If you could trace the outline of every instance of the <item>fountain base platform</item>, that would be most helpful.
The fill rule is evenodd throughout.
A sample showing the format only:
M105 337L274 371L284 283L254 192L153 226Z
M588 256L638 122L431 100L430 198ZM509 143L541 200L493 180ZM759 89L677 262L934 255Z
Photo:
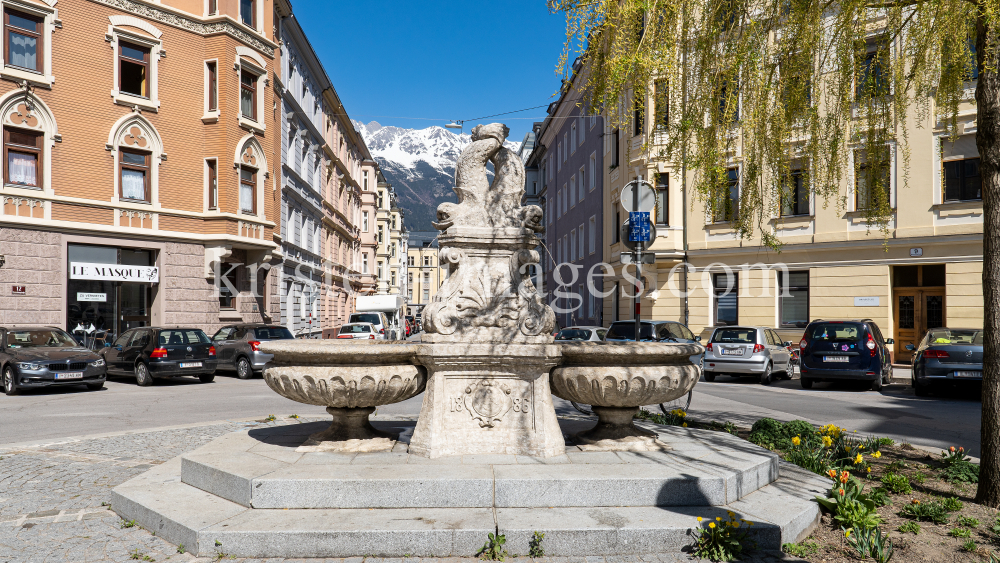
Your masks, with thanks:
M308 437L328 427L328 420L231 433L155 468L113 489L112 507L119 515L200 556L212 556L219 552L239 557L472 556L482 547L488 533L504 533L509 553L526 553L534 531L545 532L544 548L548 556L597 556L675 553L692 544L691 531L697 527L696 517L725 517L727 510L755 523L752 533L760 549L779 549L781 544L803 539L819 521L819 506L811 499L827 489L827 480L778 460L775 454L725 433L636 423L674 449L644 452L586 451L572 437L593 425L592 419L559 419L568 443L562 455L547 457L501 454L427 457L408 452L415 422L373 421L376 430L400 435L391 451L373 453L299 452Z

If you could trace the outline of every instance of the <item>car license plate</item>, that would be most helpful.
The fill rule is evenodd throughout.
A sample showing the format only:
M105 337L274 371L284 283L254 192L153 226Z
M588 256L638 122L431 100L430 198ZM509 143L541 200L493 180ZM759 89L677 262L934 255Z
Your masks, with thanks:
M743 356L743 349L728 349L722 348L722 355L727 356Z
M845 363L849 361L849 356L824 356L824 362L841 362Z
M977 371L954 371L954 377L959 378L981 378L982 376L981 372Z
M179 364L180 368L189 368L202 367L202 362L183 362Z
M66 373L59 373L55 374L55 379L57 380L80 379L84 376L82 372L68 372Z

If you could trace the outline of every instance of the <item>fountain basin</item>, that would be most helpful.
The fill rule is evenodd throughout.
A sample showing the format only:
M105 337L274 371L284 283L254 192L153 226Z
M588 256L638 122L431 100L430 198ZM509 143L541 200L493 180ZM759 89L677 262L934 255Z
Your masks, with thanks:
M329 428L311 435L298 450L303 451L343 451L366 452L391 450L399 435L378 430L371 425L369 417L378 406L401 402L423 392L427 382L426 369L410 362L417 348L403 344L299 340L266 342L262 346L262 350L275 356L264 372L265 383L275 392L289 399L306 404L325 406L333 419Z
M563 364L551 371L551 388L554 395L563 399L591 405L599 420L593 428L575 435L572 439L583 449L592 449L626 451L643 451L664 449L668 446L657 439L655 434L634 426L633 418L641 406L671 401L688 393L700 377L700 369L691 362L690 357L701 353L701 346L693 344L627 343L603 343L573 342L561 344Z

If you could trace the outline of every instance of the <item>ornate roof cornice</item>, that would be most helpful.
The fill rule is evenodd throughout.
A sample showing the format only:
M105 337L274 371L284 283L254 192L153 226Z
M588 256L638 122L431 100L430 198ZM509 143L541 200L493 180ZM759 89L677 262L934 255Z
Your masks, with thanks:
M247 31L232 21L227 19L219 21L205 22L153 5L134 0L90 0L98 3L167 25L202 35L208 35L222 33L242 42L270 58L274 57L275 45L269 41Z

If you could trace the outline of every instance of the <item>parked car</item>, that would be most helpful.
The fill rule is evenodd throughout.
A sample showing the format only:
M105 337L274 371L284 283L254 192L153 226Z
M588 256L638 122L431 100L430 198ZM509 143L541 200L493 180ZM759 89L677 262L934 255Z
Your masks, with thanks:
M707 382L713 381L716 376L724 374L736 377L749 376L758 378L763 385L769 385L775 376L790 379L794 368L789 350L790 342L782 342L776 332L771 328L759 326L726 326L715 329L705 347L704 377Z
M100 352L106 363L109 375L135 376L138 386L150 386L154 379L184 376L195 376L205 383L213 382L217 364L216 349L209 338L202 330L194 328L167 328L146 327L127 330L113 344Z
M385 313L379 312L367 312L363 313L354 313L350 315L348 323L369 323L375 326L377 333L382 335L382 339L390 339L390 324Z
M342 325L339 330L337 338L340 339L344 338L349 339L370 339L374 340L378 339L385 340L384 334L380 334L372 323L363 322L361 323L350 323Z
M243 379L249 379L262 372L267 362L272 359L274 355L261 352L259 348L262 342L276 340L295 339L294 335L285 326L261 324L237 324L225 326L215 333L212 339L216 352L219 370L228 371L235 371L238 378Z
M603 341L608 330L602 327L586 326L571 326L563 329L556 334L555 341Z
M419 324L419 320L412 316L406 316L405 319L409 324L411 328L411 332L415 334L415 333L420 332Z
M107 374L105 360L94 352L82 346L71 336L61 329L52 327L40 328L0 327L0 377L5 395L14 395L23 390L51 386L84 384L89 390L100 390L104 385Z
M811 389L814 382L842 380L867 382L873 390L879 390L891 380L892 370L889 346L894 343L893 339L885 339L876 323L870 319L857 320L815 320L809 323L800 342L800 380L802 388Z
M650 342L683 343L699 343L702 337L694 335L688 327L681 323L674 321L652 321L640 321L639 341ZM635 322L631 320L613 322L604 337L607 342L622 341L635 341ZM690 357L691 361L697 366L701 366L704 356L704 352Z
M911 383L917 396L925 396L938 384L968 382L981 385L982 381L984 331L980 329L960 329L938 328L931 329L917 345L907 344L905 348L914 352L912 359Z

